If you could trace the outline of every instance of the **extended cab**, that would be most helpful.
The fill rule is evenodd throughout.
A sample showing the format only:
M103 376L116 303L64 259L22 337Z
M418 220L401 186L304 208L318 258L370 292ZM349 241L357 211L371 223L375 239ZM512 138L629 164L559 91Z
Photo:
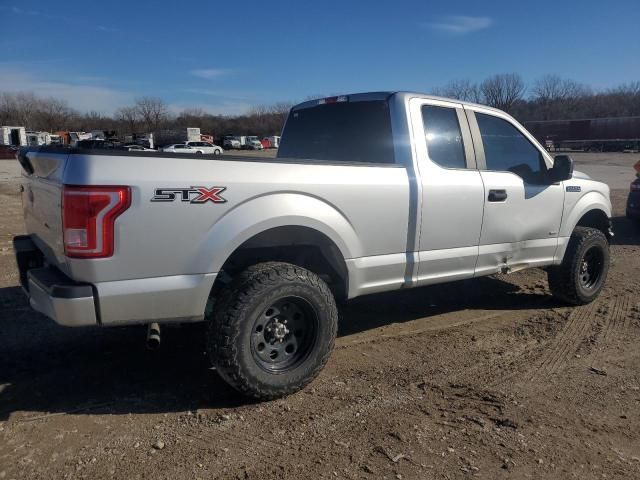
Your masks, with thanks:
M40 147L21 150L23 198L27 236L17 237L14 243L21 279L33 307L64 326L113 326L131 324L156 324L206 321L209 354L220 375L239 391L257 398L272 398L294 392L310 382L326 362L335 340L338 318L336 301L376 293L539 267L547 269L552 294L571 304L590 303L602 289L608 272L611 206L608 186L575 171L568 156L552 157L522 126L506 113L484 106L405 92L379 92L318 99L293 106L285 124L277 158L139 153Z

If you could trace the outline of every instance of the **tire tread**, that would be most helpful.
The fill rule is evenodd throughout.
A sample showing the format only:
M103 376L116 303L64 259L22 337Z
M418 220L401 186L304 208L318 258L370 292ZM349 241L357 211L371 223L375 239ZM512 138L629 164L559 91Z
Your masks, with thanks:
M210 356L222 378L234 388L246 396L262 400L268 400L291 394L301 389L315 378L327 362L333 348L337 331L337 311L332 293L324 281L315 274L301 267L281 262L266 262L251 266L236 276L229 286L222 291L217 299L212 318L208 322L207 344ZM331 339L330 344L320 359L300 380L285 387L272 388L264 385L257 385L244 375L239 358L239 352L236 347L238 338L242 333L238 320L245 313L254 299L270 289L286 283L300 282L310 285L330 307L326 313L331 317L329 328Z
M584 305L589 303L594 300L597 294L592 298L588 298L582 295L579 290L575 274L576 264L579 259L579 252L582 250L585 243L590 242L595 238L607 244L607 240L604 234L598 229L585 227L576 227L570 239L561 265L555 266L548 269L548 279L549 287L553 296L567 303L574 305ZM601 288L604 283L604 279Z

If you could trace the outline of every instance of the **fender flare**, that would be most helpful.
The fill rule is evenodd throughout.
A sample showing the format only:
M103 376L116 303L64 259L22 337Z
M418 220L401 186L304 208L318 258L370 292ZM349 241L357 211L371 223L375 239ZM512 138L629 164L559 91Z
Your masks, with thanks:
M276 227L297 226L310 228L323 234L335 244L345 260L362 256L362 245L353 227L344 214L334 206L311 195L295 192L279 192L250 198L227 212L213 225L193 255L194 271L200 271L204 273L217 273L235 250L242 244L256 235Z
M603 212L610 219L612 214L611 204L608 198L602 193L598 191L590 191L581 197L571 209L569 212L565 212L560 229L558 247L556 253L556 263L561 263L568 245L570 237L580 220L589 212L599 210Z

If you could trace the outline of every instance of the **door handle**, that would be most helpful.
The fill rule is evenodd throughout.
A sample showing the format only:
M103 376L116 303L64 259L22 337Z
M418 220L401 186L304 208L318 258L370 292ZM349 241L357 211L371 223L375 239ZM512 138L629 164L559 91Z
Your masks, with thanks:
M489 190L488 201L491 202L501 202L506 200L508 196L506 190L504 189L491 189L493 190Z

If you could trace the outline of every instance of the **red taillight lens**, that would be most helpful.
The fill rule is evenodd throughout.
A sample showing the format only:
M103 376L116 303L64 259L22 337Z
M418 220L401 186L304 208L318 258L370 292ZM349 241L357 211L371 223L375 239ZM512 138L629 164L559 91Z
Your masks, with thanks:
M81 186L65 186L63 192L63 233L65 253L68 257L93 258L101 258L110 257L114 251L114 226L116 218L130 206L131 200L130 188L125 186L93 186L89 187Z

